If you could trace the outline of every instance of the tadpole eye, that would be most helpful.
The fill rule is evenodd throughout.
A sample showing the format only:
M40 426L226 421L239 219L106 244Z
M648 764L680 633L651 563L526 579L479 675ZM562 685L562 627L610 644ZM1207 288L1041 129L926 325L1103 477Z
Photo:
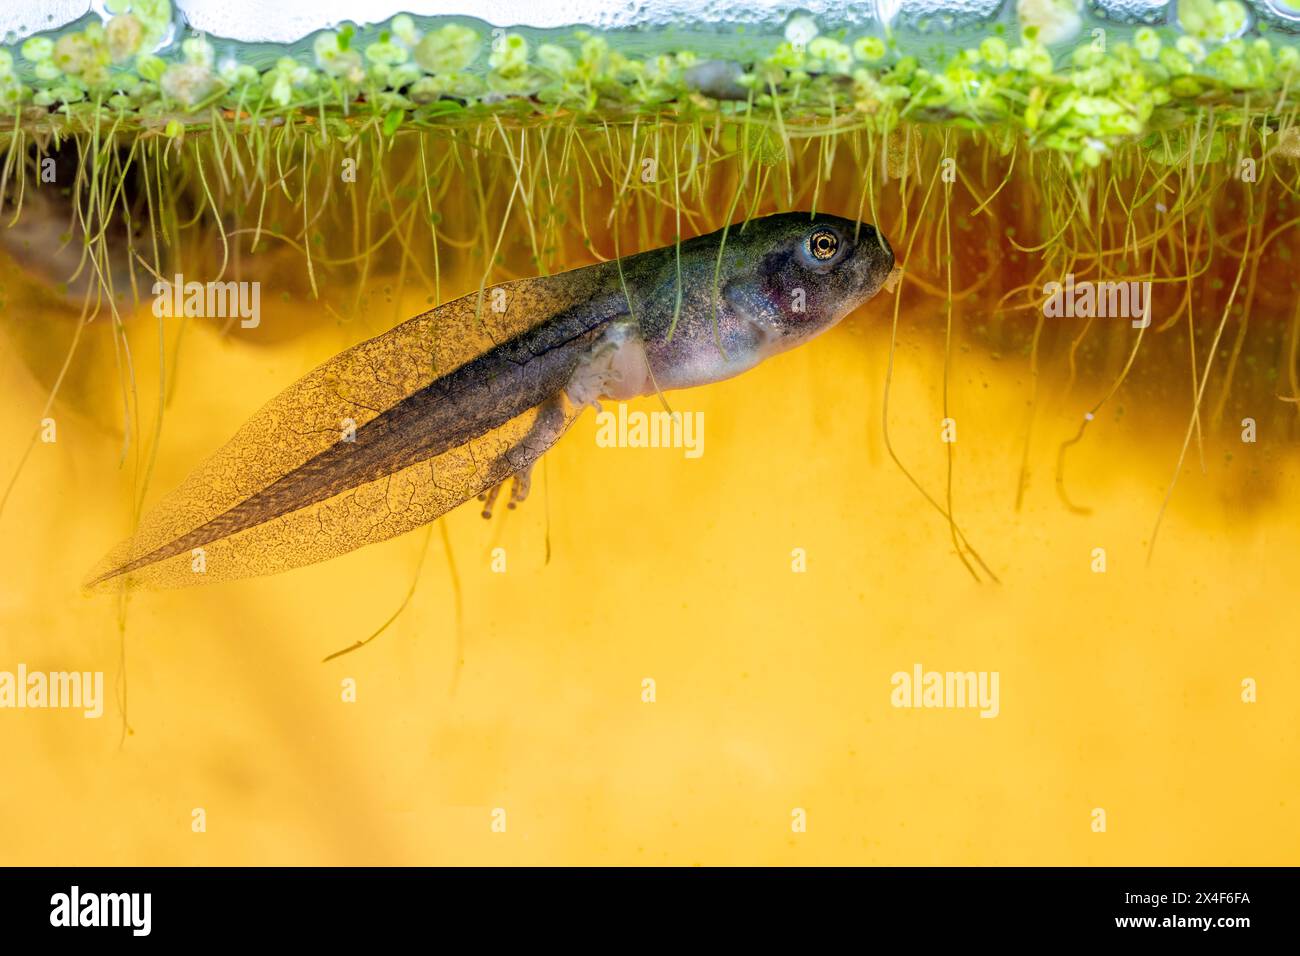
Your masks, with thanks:
M839 237L832 231L828 229L819 229L811 234L806 241L807 250L812 257L818 261L825 261L831 259L839 248Z

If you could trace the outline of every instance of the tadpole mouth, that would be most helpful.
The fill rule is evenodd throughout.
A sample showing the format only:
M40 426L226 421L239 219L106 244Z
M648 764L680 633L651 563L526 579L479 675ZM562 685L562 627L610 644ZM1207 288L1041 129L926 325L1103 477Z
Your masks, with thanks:
M895 266L895 257L891 245L881 232L874 227L863 223L855 253L855 264L864 301L875 295L888 279Z

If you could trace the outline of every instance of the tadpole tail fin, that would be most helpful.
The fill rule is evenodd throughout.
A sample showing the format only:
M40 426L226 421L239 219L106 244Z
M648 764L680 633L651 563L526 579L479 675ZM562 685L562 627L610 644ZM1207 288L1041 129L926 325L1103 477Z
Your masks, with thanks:
M511 284L541 322L486 327L470 295L340 354L280 394L176 490L145 516L137 532L110 552L87 577L84 587L176 587L276 572L321 561L417 528L527 467L558 439L582 410L570 407L563 390L608 315L599 296L575 294L571 288L550 292L555 277ZM477 345L482 349L468 361L455 361ZM440 352L433 343L457 341ZM435 377L432 368L450 369Z
M130 588L172 588L279 572L322 561L417 528L531 466L559 438L582 410L569 406L561 392L486 433L435 456L272 517L258 516L258 495L225 514L233 521L228 531L212 521L164 545L141 554L137 538L128 539L106 557L86 581L87 589L110 589L124 578Z

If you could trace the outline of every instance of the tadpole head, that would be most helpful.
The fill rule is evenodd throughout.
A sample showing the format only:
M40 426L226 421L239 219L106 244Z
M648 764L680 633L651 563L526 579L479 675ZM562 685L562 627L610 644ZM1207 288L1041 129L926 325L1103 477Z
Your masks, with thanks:
M749 221L742 229L737 240L747 248L742 255L754 264L730 298L772 338L773 352L790 348L827 329L875 295L893 271L895 261L891 246L872 224L824 214L786 213Z

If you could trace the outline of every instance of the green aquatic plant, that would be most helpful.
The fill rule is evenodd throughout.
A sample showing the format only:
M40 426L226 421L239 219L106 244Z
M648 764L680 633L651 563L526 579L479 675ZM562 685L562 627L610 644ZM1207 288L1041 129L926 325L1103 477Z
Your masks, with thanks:
M355 26L320 32L309 43L309 55L287 53L261 69L228 57L218 62L213 44L203 36L187 36L165 59L153 52L173 13L165 0L109 4L113 16L54 37L38 35L0 53L0 103L20 125L52 122L68 126L112 123L124 130L205 124L209 108L264 123L313 114L324 125L360 114L381 116L389 134L405 124L436 125L473 117L572 114L590 123L615 122L639 115L744 114L801 125L845 116L880 133L910 120L991 130L1005 126L1036 148L1066 152L1076 167L1095 166L1119 145L1176 122L1190 127L1194 113L1212 107L1242 107L1248 97L1260 116L1275 115L1293 106L1300 51L1285 35L1243 37L1247 13L1237 0L1181 0L1178 27L1113 28L1067 49L1054 5L1022 8L1019 35L972 37L967 45L926 50L885 33L821 35L809 17L789 23L784 41L740 52L730 94L698 81L701 56L690 48L638 55L621 52L604 37L579 30L563 41L532 42L521 33L497 30L491 38L479 27L460 22L422 29L404 14L363 40Z

